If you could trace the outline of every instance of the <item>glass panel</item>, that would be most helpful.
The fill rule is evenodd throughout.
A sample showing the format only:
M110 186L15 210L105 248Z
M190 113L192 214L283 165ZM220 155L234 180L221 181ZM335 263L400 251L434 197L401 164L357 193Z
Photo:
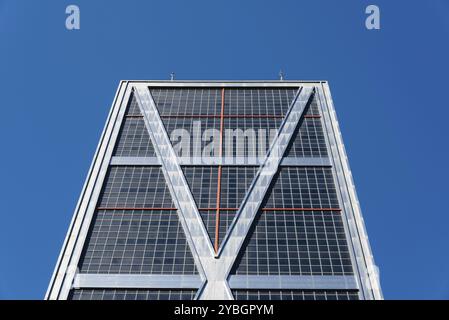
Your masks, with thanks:
M79 265L81 273L134 274L198 274L176 211L166 210L151 210L147 211L137 210L98 210L94 218Z

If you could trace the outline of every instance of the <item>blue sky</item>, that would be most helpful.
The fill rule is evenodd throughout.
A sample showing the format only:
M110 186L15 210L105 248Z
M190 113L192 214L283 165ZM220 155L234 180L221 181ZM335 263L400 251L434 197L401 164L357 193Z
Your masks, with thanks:
M158 1L103 1L99 0L45 1L0 0L0 299L43 299L119 80L124 79L167 79L173 70L178 79L276 79L280 69L284 69L287 79L327 79L330 84L376 262L380 268L381 282L385 297L389 299L449 299L449 210L446 202L449 196L449 148L447 126L449 107L447 100L449 64L449 2L444 0L400 1L373 0L321 1ZM372 3L381 8L381 31L368 31L364 26L366 6ZM81 9L81 31L65 30L65 7L73 2Z

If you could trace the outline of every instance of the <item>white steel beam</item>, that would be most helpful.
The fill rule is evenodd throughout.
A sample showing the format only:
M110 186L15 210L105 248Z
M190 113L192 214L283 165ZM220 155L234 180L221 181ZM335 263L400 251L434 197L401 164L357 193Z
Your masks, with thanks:
M229 277L229 286L233 289L263 289L267 290L271 289L286 290L357 290L358 286L354 276L300 276L278 275L233 275Z
M78 274L75 278L73 286L75 289L86 288L119 288L124 289L128 288L151 289L197 289L201 286L203 281L199 275L172 275L164 274L160 275L152 274Z
M346 233L348 241L352 250L351 255L353 267L359 283L361 299L383 299L378 276L378 270L375 264L369 244L359 202L357 198L352 176L342 138L328 84L322 84L318 89L318 102L323 115L323 129L327 137L328 144L330 151L335 183L340 202L343 208L342 213L345 219Z
M77 269L79 260L95 209L98 198L108 167L112 154L115 143L130 95L130 90L128 82L122 81L119 86L94 157L84 186L80 197L65 240L49 286L46 294L45 299L52 300L64 300L68 297Z
M179 218L197 267L205 283L209 278L208 273L210 262L214 255L214 250L210 241L208 234L198 210L175 153L150 92L146 85L134 86L134 94L144 119L145 124L158 158L162 166L162 170L176 207Z

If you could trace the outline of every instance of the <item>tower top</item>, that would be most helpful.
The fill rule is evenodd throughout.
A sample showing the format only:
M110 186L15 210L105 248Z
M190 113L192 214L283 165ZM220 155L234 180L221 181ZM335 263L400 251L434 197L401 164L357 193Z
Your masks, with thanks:
M279 72L279 80L282 81L284 80L284 71L283 73L282 68Z

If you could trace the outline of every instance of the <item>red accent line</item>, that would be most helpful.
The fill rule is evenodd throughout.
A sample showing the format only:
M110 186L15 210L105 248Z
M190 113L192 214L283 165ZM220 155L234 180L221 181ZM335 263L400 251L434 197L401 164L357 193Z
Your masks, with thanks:
M336 211L340 212L343 210L339 208L262 208L262 211ZM152 211L174 211L178 208L155 208L123 207L98 207L97 210L127 210L132 211L130 210ZM198 208L199 211L218 211L216 210L225 211L236 211L240 208L222 208L218 207L212 208ZM218 197L218 191L217 194Z
M240 114L236 115L229 115L223 116L226 118L283 118L286 116L284 115L247 115Z
M220 164L218 167L217 191L217 200L215 225L215 229L214 248L216 254L219 248L219 237L220 215L220 211L221 183L222 167ZM222 158L223 140L224 115L224 108L225 90L226 89L222 88L221 97L221 103L220 126L220 134L219 157Z
M230 115L210 115L196 114L198 115L190 114L179 114L177 115L162 115L159 117L164 118L221 118L249 118L256 119L260 118L269 119L281 119L285 117L284 115L246 115L242 114ZM143 116L141 115L125 115L126 118L143 118ZM321 118L321 115L304 115L304 118Z
M232 118L253 119L280 119L284 118L284 115L245 115L241 114L235 115L201 115L203 114L196 115L180 114L178 115L162 115L159 117L164 118L218 118L223 119L221 118L228 119ZM322 117L319 115L304 115L304 118L309 118L318 119ZM126 118L143 118L143 116L141 115L125 115Z
M214 115L192 114L179 114L177 115L162 115L159 117L164 118L219 118L222 116L218 115Z
M321 116L319 115L304 115L304 118L321 118Z
M246 115L242 114L230 115L226 115L222 114L218 115L212 115L196 114L198 115L190 114L180 114L176 115L162 115L159 117L164 118L221 118L219 119L226 118L283 118L286 116L282 115Z
M338 208L263 208L262 211L336 211L340 212L342 210Z
M262 211L334 211L341 212L342 210L343 209L335 208L262 208ZM220 211L235 211L239 210L239 208L220 208ZM218 208L200 208L197 210L202 211L214 211Z
M155 211L159 210L164 211L174 211L178 209L176 208L148 208L130 207L98 207L97 210L134 210L151 211Z
M217 253L219 248L219 236L220 216L220 208L221 182L221 178L222 170L221 166L222 165L218 166L218 171L217 192L217 205L215 210L216 214L215 221L215 230L214 247L215 253Z
M217 210L216 206L215 208L198 208L199 211L215 211ZM236 211L240 208L219 208L220 211Z

